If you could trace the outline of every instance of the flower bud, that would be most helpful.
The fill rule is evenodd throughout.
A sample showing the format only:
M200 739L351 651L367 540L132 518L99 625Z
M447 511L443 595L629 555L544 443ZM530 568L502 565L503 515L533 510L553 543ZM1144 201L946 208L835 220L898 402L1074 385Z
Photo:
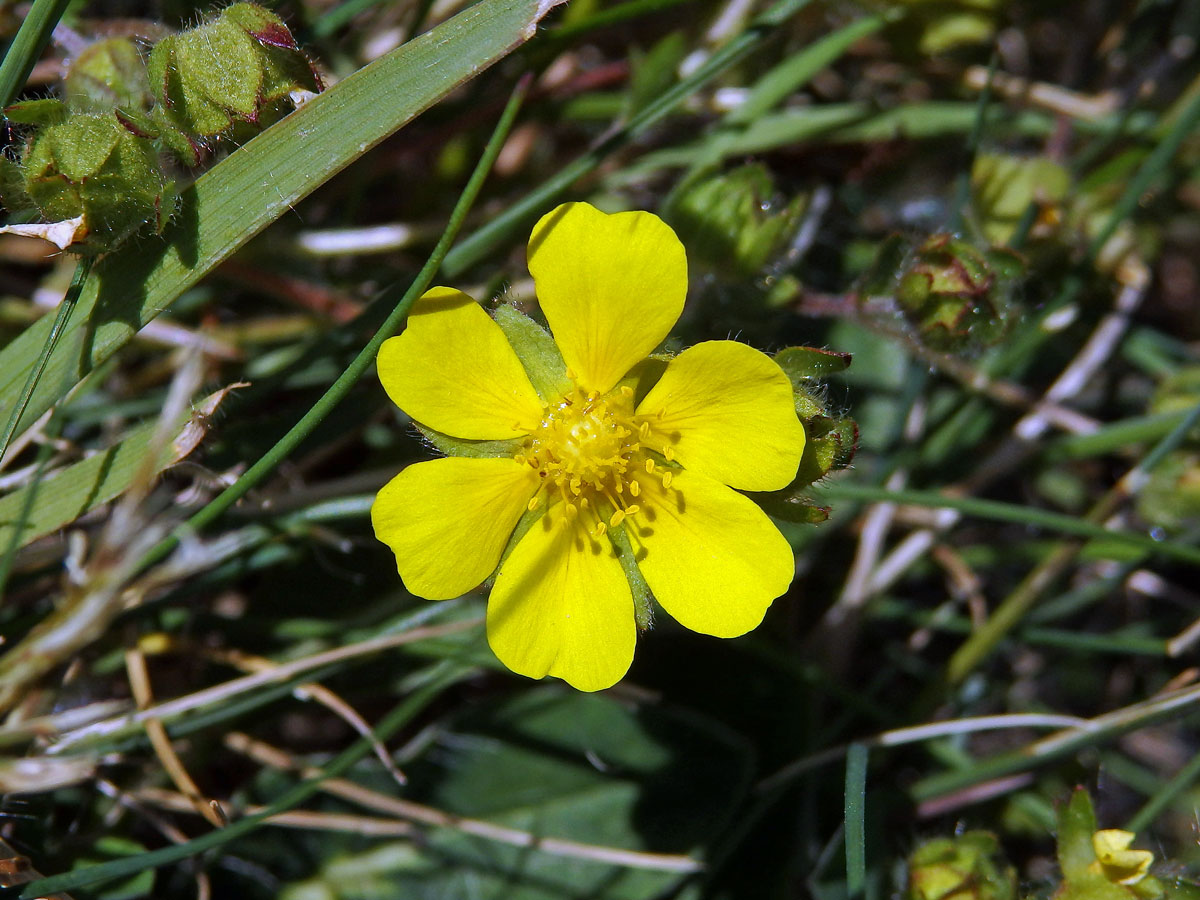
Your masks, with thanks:
M735 275L746 278L755 276L781 251L794 232L806 206L806 197L798 197L785 204L774 203L776 188L765 166L754 164L705 179L685 189L672 205L669 219L691 251L715 266L732 267Z
M912 853L908 862L909 872L906 900L1014 900L1017 894L1017 882L1014 870L998 858L998 845L995 837L988 832L974 831L952 838L935 839L926 843Z
M237 3L206 24L159 41L151 53L148 65L150 85L159 102L150 113L165 145L187 165L197 165L206 140L225 134L236 122L257 123L263 110L295 90L320 90L319 79L280 18L253 4Z
M73 61L65 77L64 92L68 106L76 110L99 113L120 107L136 110L149 109L151 98L145 64L137 47L131 39L121 37L99 41L88 46Z
M787 521L815 524L828 519L829 509L815 504L802 494L804 490L833 471L849 467L858 446L858 423L851 417L831 412L826 401L824 390L816 378L844 371L851 362L850 354L807 347L789 347L776 354L775 360L792 382L796 412L805 429L806 442L796 476L790 485L782 491L759 495L758 502L771 515Z
M113 114L101 115L74 113L57 123L46 125L33 136L23 161L24 191L46 221L55 222L83 217L82 228L89 250L107 250L149 222L160 233L174 208L175 192L173 182L163 173L151 144L126 130Z
M943 352L961 352L996 342L1003 334L1009 315L1008 284L1020 269L1019 256L1004 250L980 250L966 241L947 234L939 234L929 238L918 248L900 277L896 290L896 300L902 312L927 346Z

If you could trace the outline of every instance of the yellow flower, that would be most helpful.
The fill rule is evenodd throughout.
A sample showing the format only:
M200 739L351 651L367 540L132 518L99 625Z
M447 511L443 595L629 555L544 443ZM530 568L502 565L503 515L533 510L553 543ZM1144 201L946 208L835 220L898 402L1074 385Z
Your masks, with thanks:
M455 598L480 584L498 569L487 609L487 634L493 652L511 670L533 678L554 675L587 692L617 683L631 664L637 632L633 593L620 555L630 553L658 603L684 627L727 638L753 630L795 575L791 547L763 512L739 492L783 489L796 475L805 440L788 377L768 356L735 341L710 341L694 346L665 363L647 357L666 337L683 309L688 273L683 247L666 223L645 211L607 215L584 203L569 203L544 216L533 229L527 257L540 304L562 357L551 375L526 369L500 328L470 296L449 288L433 288L416 304L403 334L384 343L377 358L380 381L393 401L425 428L461 439L493 442L505 455L486 458L451 457L409 465L380 491L371 511L375 534L396 553L399 573L410 592L429 599ZM501 563L519 522L525 529Z
M1093 848L1102 872L1108 880L1116 884L1128 886L1135 885L1146 877L1153 859L1153 853L1149 851L1129 849L1136 836L1134 833L1118 829L1104 829L1094 833L1092 838Z

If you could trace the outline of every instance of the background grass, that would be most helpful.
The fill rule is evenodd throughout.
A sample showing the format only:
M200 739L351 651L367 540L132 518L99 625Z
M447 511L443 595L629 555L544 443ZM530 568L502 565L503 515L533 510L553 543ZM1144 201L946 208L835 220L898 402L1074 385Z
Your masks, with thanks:
M530 4L298 0L276 7L331 84L324 95L190 173L171 229L127 244L96 263L0 467L5 596L0 606L0 856L25 857L48 879L34 886L0 868L15 896L323 898L490 896L513 898L884 897L905 889L904 859L922 840L968 828L994 831L1030 897L1054 892L1054 810L1077 784L1092 790L1100 826L1137 829L1169 891L1187 889L1196 845L1200 515L1197 119L1196 4L711 2L704 0L571 1L533 29ZM815 391L830 413L853 416L861 434L855 464L812 490L831 515L820 525L780 522L797 553L798 577L755 633L730 642L688 633L660 614L625 681L600 696L527 681L502 670L483 639L483 593L436 605L407 595L366 517L375 489L430 450L369 374L373 343L395 330L426 278L532 307L523 246L535 218L564 198L661 212L688 247L691 290L677 345L732 335L769 351L802 344L854 354ZM0 5L10 48L0 78L34 97L52 91L76 37L189 26L205 11L186 3L114 3ZM1016 267L970 300L994 304L995 335L947 343L898 308L894 290L923 240L952 231L973 248L1007 244ZM42 350L75 260L8 236L0 238L0 415L10 418ZM40 38L61 14L64 28L39 57ZM190 418L187 453L166 446Z

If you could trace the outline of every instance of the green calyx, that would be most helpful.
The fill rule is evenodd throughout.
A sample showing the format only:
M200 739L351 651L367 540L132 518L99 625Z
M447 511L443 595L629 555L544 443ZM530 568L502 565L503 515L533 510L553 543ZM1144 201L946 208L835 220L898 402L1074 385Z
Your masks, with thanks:
M160 233L175 205L174 182L163 173L152 145L126 130L111 111L107 114L72 113L59 122L44 126L32 139L24 156L23 192L46 221L62 221L82 216L86 242L83 250L103 250L115 245L147 224Z
M849 467L858 446L858 425L854 419L833 410L829 405L819 378L844 371L851 363L851 355L809 347L790 347L777 352L775 361L792 382L796 413L805 426L806 443L795 479L781 491L757 495L756 500L770 515L786 521L815 524L825 521L829 517L830 508L817 505L804 492L833 471Z
M980 249L965 240L941 233L930 237L917 249L900 275L895 292L896 301L909 324L916 330L922 342L933 349L945 352L962 352L993 343L1002 337L1009 318L1009 285L1022 267L1020 258L1010 251L997 249Z
M227 133L238 122L257 124L264 111L294 91L318 91L322 85L280 18L251 3L235 3L206 24L159 41L152 50L147 66L150 86L157 102L149 116L167 148L186 165L197 165L206 142Z

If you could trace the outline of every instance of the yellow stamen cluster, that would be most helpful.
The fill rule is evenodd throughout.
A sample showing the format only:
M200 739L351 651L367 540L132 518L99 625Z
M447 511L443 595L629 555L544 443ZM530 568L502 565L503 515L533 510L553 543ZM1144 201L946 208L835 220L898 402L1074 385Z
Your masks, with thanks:
M633 392L627 386L606 397L576 387L547 409L540 424L525 443L516 460L535 468L542 480L541 487L528 506L531 510L540 505L544 491L556 495L562 500L561 520L569 523L582 514L590 520L590 534L598 537L639 512L640 507L635 501L643 489L637 478L642 471L651 476L657 471L654 460L647 457L645 443L651 436L651 425L633 414ZM670 485L669 472L660 474L665 487ZM611 509L606 522L601 511Z

